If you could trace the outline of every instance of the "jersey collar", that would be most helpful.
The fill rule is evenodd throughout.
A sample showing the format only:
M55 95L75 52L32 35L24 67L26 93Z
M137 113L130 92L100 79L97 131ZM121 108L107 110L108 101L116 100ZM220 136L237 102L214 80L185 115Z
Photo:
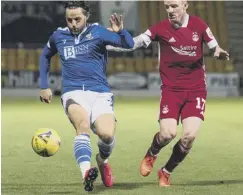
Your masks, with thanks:
M187 27L188 25L189 19L189 15L186 13L184 21L181 27Z
M87 26L85 26L81 33L78 35L82 35L87 29Z
M80 37L83 33L84 35L84 33L87 29L87 27L88 29L87 24L80 33L76 35L73 36L78 37ZM69 32L71 32L69 28L68 27Z

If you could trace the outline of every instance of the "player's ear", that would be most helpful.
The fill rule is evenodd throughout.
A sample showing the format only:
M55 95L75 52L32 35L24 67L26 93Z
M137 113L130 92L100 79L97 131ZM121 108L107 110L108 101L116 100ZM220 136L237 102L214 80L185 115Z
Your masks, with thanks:
M189 6L188 1L185 1L184 5L185 9L186 10L187 10Z
M87 11L86 17L86 21L89 19L90 15L89 11L88 13Z

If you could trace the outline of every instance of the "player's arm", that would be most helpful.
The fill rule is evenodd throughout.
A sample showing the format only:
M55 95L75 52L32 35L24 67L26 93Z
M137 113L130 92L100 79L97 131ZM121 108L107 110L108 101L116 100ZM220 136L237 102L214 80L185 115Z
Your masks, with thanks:
M122 16L119 17L115 14L113 14L110 19L109 21L110 21L112 31L110 31L104 28L100 29L102 30L102 39L105 45L112 45L110 46L120 47L124 48L129 49L133 48L134 44L133 38L132 37L128 32L128 31L123 28L123 21Z
M157 24L151 27L143 33L138 36L137 36L133 38L134 42L134 47L130 49L126 49L118 47L114 47L114 46L107 45L106 48L108 51L125 52L133 51L139 48L145 47L146 49L149 46L152 41L157 41L157 33L158 25L160 25L161 24ZM109 30L112 30L110 27Z
M103 35L102 38L105 45L110 45L116 47L120 47L129 49L133 48L134 44L134 41L132 36L124 29L116 33L115 32L111 32L107 30L104 27L103 31Z
M111 31L106 31L107 35L105 35L104 41L107 46L108 44L114 46L122 47L128 49L129 49L133 48L134 44L134 42L133 38L129 33L127 30L123 29L122 30L116 33L110 32Z
M203 29L204 27L203 34L203 41L207 44L209 48L211 53L213 53L213 54L216 59L220 59L229 60L229 54L219 46L217 41L212 33L210 29L206 24L207 23L203 23Z
M51 102L52 94L51 90L48 87L48 77L50 65L51 59L57 52L57 51L54 40L54 33L50 38L48 42L44 48L40 57L40 90L41 88L40 95L40 100L46 102L44 103L49 103Z
M120 47L116 47L109 45L106 46L106 48L108 51L125 52L133 51L139 48L146 47L148 47L151 42L151 40L149 36L144 33L142 34L140 34L140 35L133 38L134 44L133 48L129 49L122 48Z

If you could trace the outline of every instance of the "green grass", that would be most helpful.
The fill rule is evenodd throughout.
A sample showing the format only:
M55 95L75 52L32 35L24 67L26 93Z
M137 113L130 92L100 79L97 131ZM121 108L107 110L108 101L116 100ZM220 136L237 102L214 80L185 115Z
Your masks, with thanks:
M160 194L167 195L176 194L181 195L186 194L199 195L243 195L243 189L243 111L243 99L208 100L207 104L206 119L202 126L198 137L191 152L182 164L175 171L172 176L172 186L168 188L159 188L157 180L157 171L169 158L174 141L161 152L155 165L153 173L145 179L139 175L139 167L140 161L151 142L153 135L158 129L157 119L158 113L158 99L137 100L117 99L115 106L117 117L119 121L117 125L117 144L110 160L115 177L114 187L110 189L103 187L99 178L96 183L95 189L91 194L117 195L122 194L127 195L134 194L145 195L149 194L154 195ZM87 194L83 190L79 171L73 153L73 145L74 131L63 111L59 99L55 99L50 105L41 104L38 100L5 99L2 102L2 195L34 195ZM59 132L62 140L61 150L54 156L49 158L38 157L32 150L30 143L34 131L41 127L47 127L55 129ZM92 163L95 165L94 157L97 151L97 137L92 136L93 159ZM181 127L179 126L177 140L181 133Z

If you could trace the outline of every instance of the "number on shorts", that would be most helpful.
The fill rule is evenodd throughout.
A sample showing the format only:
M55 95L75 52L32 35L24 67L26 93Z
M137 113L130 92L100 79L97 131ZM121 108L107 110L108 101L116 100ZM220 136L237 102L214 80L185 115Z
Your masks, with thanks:
M196 108L201 110L202 111L201 113L202 115L205 108L205 106L206 100L203 98L198 97L196 98L197 102Z

